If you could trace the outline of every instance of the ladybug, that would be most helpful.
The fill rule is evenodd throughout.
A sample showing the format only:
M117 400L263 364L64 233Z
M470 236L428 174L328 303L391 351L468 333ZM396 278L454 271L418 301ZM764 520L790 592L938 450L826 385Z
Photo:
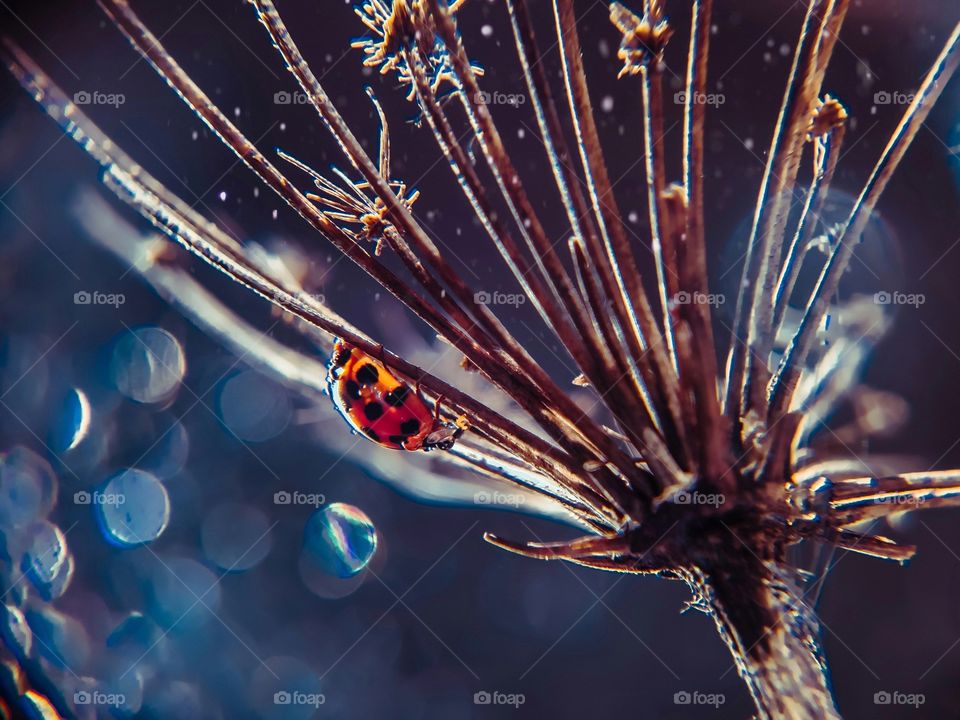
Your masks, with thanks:
M358 348L338 339L328 367L327 385L329 393L337 410L352 427L383 447L410 451L438 449L449 450L468 426L466 418L460 417L453 425L440 419L440 401L436 402L433 413L420 394L395 377L384 364Z

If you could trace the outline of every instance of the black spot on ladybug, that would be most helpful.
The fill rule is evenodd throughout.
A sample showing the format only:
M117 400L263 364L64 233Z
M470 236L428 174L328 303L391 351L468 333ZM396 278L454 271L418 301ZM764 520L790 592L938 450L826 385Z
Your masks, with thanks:
M411 418L401 423L400 428L401 432L407 435L415 435L420 429L420 421L414 418Z
M379 377L379 373L375 366L369 363L360 367L356 373L356 380L362 385L371 385L376 383Z
M392 407L399 407L403 405L410 392L408 386L403 385L386 394L384 397L385 402Z
M367 419L374 421L382 417L384 413L384 409L381 403L374 401L366 404L364 407L364 413Z
M359 384L353 380L348 380L345 385L346 393L349 398L354 399L361 399L361 390Z
M377 432L369 427L365 427L367 428L363 428L363 432L372 440L375 442L380 442L380 438Z
M390 443L398 445L402 445L408 438L407 436L403 435L392 435L388 438Z
M334 366L339 368L345 365L350 358L352 353L352 350L348 348L343 348L335 355L334 360Z

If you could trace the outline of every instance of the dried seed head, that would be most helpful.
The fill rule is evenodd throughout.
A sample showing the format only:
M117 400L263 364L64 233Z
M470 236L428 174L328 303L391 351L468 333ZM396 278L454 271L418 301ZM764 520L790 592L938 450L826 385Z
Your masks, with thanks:
M663 0L645 0L645 11L642 18L618 2L613 2L610 7L610 20L623 35L618 56L625 63L618 76L619 78L627 74L634 75L641 73L651 62L660 63L665 47L673 32L663 14Z
M810 125L807 134L808 141L827 135L845 122L848 117L846 110L840 102L828 94L818 103L812 114Z
M407 58L407 52L416 49L430 81L431 90L436 93L444 82L448 82L455 85L456 81L446 47L438 37L433 17L423 0L367 0L355 10L365 26L372 32L372 36L355 40L350 46L364 51L364 66L379 68L381 74L395 72L401 85L409 86L408 101L416 96L414 75ZM453 14L463 3L452 3L448 10ZM474 72L479 76L483 75L482 67L474 66Z
M414 35L414 27L410 8L406 0L393 0L389 5L383 0L369 0L354 10L362 21L372 32L374 37L358 39L352 43L351 47L363 49L365 57L363 64L368 67L380 67L383 74L396 69L400 60L399 51Z

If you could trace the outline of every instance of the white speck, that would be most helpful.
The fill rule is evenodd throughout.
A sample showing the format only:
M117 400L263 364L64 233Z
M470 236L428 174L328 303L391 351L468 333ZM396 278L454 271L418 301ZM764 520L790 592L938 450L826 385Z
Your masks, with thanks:
M605 112L612 112L614 105L614 98L609 95L602 97L601 105L601 109Z
M234 110L234 114L236 118L239 118L241 114L241 111L239 107L235 107Z
M227 197L227 195L226 191L221 191L219 194L219 199L222 201L226 201Z
M775 43L774 39L772 38L768 38L766 42L766 47L770 48L774 47Z
M523 221L523 226L528 229L531 227L532 223L530 218L524 218Z
M765 52L763 57L764 61L764 62L768 64L772 62L772 54L768 52Z
M254 199L259 197L259 187L254 187L253 192Z
M279 126L279 128L281 132L286 130L286 124L285 122L281 122Z
M748 151L752 151L754 147L754 142L752 138L746 138L744 141L744 146Z
M866 36L870 34L871 29L869 25L862 25L861 27L861 31L862 35Z
M628 220L631 224L635 224L639 221L639 217L636 211L630 211L628 214Z
M523 128L519 128L517 132L518 138L523 139L525 136L525 131Z
M779 51L781 56L786 57L790 54L791 49L789 45L784 43L780 46Z
M198 131L194 130L191 134L191 138L194 142L198 139L199 135Z
M876 115L877 111L877 107L875 106L871 106L870 113L872 115Z
M610 57L610 48L609 44L606 39L601 39L599 42L599 50L601 57L606 58Z
M274 209L272 212L272 219L275 220L278 218L278 213L277 209Z
M493 27L488 24L481 27L481 33L483 37L491 37L493 34Z

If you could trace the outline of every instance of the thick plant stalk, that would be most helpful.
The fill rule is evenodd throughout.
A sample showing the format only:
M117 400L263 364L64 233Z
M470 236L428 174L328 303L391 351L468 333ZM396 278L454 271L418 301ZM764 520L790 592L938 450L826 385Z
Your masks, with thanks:
M734 656L738 670L754 699L759 720L839 720L840 716L833 700L820 641L819 623L786 571L773 561L762 561L750 547L742 547L739 555L719 559L705 570L692 574L694 591L702 596L716 623L718 630Z

